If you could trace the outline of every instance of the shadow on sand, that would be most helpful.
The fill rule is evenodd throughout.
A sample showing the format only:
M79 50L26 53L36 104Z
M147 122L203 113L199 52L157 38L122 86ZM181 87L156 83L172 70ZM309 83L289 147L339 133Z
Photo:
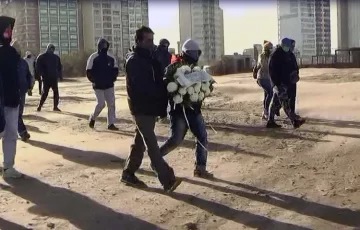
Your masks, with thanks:
M27 228L18 224L12 222L7 220L0 217L0 229L3 230L29 230L29 228ZM1 183L0 186L1 187L2 187Z
M5 180L10 186L0 184L0 188L8 191L34 204L34 206L29 209L29 212L37 215L54 217L57 218L67 220L79 229L93 230L106 229L157 229L162 229L155 225L130 215L117 212L83 195L64 188L52 186L32 177L26 176L25 179L19 180Z

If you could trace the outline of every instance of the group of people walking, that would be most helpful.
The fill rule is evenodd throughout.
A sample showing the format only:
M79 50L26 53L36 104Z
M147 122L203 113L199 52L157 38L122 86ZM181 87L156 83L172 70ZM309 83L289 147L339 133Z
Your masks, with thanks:
M181 144L189 129L196 138L194 177L210 178L214 176L207 169L208 144L206 126L201 110L201 103L194 103L189 109L175 104L167 94L165 77L167 68L180 62L185 65L196 65L201 55L201 49L196 41L189 39L184 43L180 54L173 58L168 51L169 43L168 39L161 39L159 45L155 46L153 41L154 33L149 27L143 26L136 31L135 40L135 45L126 56L125 64L126 82L129 108L136 126L135 135L126 164L122 173L121 180L125 184L138 187L146 187L145 183L136 177L135 173L140 168L146 149L151 161L151 167L166 192L173 192L181 183L181 179L176 177L174 171L165 160L164 156L171 152ZM4 154L3 177L19 178L23 175L14 168L17 141L18 135L25 141L29 139L30 135L27 131L22 118L26 95L32 95L32 88L38 79L41 98L36 111L40 112L51 88L54 94L54 101L53 110L59 112L59 95L58 82L62 77L62 67L60 59L55 53L55 45L49 44L46 51L35 58L27 51L25 57L21 59L21 51L17 42L12 42L12 31L16 20L9 17L0 16L0 131L3 135L2 144ZM280 127L275 122L275 115L279 115L279 111L282 106L286 114L292 122L295 129L299 127L306 121L295 113L296 82L299 80L296 60L291 51L294 47L295 41L288 39L283 39L280 45L273 50L273 45L266 41L255 74L258 83L265 91L263 118L267 120L267 128L274 128ZM86 72L88 80L92 83L97 103L89 118L89 127L94 129L96 119L106 105L108 109L107 126L109 130L119 130L115 125L116 116L114 84L117 78L119 70L117 60L109 51L110 43L104 39L99 39L97 52L91 54L87 61ZM166 118L169 108L170 136L160 147L154 129L158 118Z
M258 85L262 87L264 91L263 111L262 118L267 121L266 128L281 128L281 126L275 122L275 116L280 116L280 110L282 107L287 116L290 120L294 128L298 128L305 123L305 119L296 114L295 110L297 89L297 83L299 80L299 69L296 58L293 52L295 48L295 42L293 39L285 38L280 42L282 43L274 48L272 43L268 41L264 41L262 53L259 55L258 62L253 71L253 76L257 81Z

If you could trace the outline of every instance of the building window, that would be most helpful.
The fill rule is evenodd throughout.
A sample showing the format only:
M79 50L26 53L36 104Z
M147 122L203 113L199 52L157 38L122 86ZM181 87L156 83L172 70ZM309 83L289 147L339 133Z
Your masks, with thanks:
M50 15L57 15L57 10L50 9L49 12Z
M76 42L71 42L70 45L71 48L77 48L78 47L78 43Z
M41 38L44 39L48 39L49 38L49 34L45 33L47 34L41 34Z
M51 26L51 31L58 31L59 30L58 26Z
M61 42L61 47L63 47L68 48L69 46L70 45L66 42Z
M60 19L60 24L67 24L68 23L68 19L66 18L60 17L59 21Z
M48 31L49 29L49 27L47 26L41 26L40 29L42 31Z
M60 39L63 40L67 40L69 37L67 33L61 33L60 35Z
M69 10L69 15L74 15L72 16L76 15L76 11L74 10Z
M73 34L71 34L70 37L71 40L77 40L78 38L78 36Z
M40 12L40 14L45 15L49 14L48 13L47 9L41 9Z
M73 26L70 26L70 31L73 32L77 32L77 27Z
M76 24L77 23L77 19L73 18L69 18L69 22L73 24Z
M60 10L59 14L60 12L60 15L65 16L67 16L67 11L65 10Z
M68 31L68 27L66 26L60 26L60 30L63 31Z
M113 28L120 29L120 24L113 24Z

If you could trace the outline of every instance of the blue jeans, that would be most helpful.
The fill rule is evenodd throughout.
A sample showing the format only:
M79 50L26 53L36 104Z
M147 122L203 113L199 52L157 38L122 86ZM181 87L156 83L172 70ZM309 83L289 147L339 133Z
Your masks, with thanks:
M271 101L273 97L273 93L272 84L270 79L258 79L258 84L263 88L264 92L264 98L263 103L264 111L264 115L268 116L269 114L269 110Z
M27 132L27 129L24 123L23 118L24 107L25 105L26 93L24 94L22 94L20 98L19 112L18 119L18 134L21 136Z
M195 165L205 168L207 163L207 153L208 155L207 148L208 144L207 139L207 134L205 122L201 114L197 114L189 113L187 116L191 132L193 133L197 140L196 145L196 150L195 154L196 156L196 160ZM163 157L172 151L181 144L189 128L185 119L184 114L178 114L170 115L170 121L171 127L170 136L168 140L160 147L160 152ZM197 143L200 142L201 144Z

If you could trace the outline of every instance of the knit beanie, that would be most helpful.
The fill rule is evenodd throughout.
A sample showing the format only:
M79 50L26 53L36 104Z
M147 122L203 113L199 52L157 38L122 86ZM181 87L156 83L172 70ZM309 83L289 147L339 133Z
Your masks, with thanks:
M198 44L195 40L190 39L186 40L183 44L182 49L183 52L192 51L199 51L200 49L199 45Z

